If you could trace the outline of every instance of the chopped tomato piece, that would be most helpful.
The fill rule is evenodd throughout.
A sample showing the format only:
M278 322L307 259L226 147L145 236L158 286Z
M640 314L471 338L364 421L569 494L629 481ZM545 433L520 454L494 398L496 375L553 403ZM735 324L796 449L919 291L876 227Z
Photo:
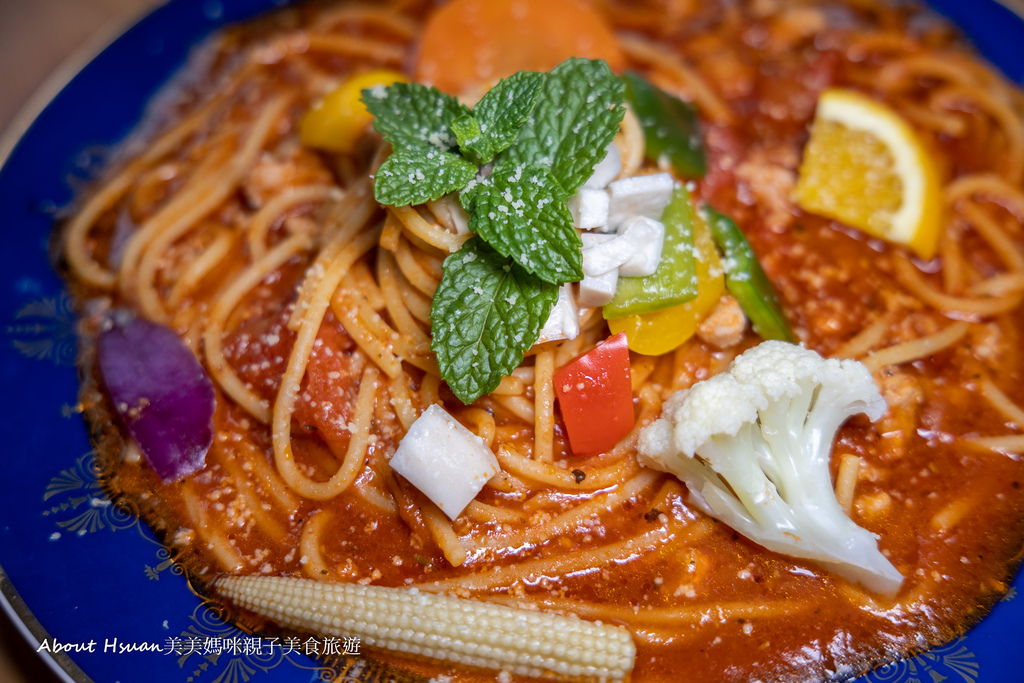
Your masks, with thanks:
M595 454L607 451L630 432L635 423L633 407L629 355L626 333L619 333L554 373L554 385L573 453L579 455Z
M295 423L308 433L318 433L336 455L345 455L351 435L348 425L359 386L360 368L356 363L356 357L345 352L355 344L341 326L329 315L318 332L317 339L322 342L313 349L294 414Z

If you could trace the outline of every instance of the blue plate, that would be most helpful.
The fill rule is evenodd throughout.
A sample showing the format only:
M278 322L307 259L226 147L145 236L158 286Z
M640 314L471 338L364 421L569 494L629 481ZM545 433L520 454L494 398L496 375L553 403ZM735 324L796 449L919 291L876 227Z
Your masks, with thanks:
M91 446L82 419L73 412L78 390L72 315L66 293L47 259L47 242L58 210L70 202L75 190L103 161L103 152L123 137L139 118L149 97L184 61L190 49L217 27L284 4L278 0L172 0L127 31L71 80L34 121L0 170L0 216L7 246L0 253L0 323L4 332L0 344L0 413L5 465L0 499L0 600L34 643L80 644L80 652L41 653L67 681L140 681L163 683L307 682L321 679L316 663L298 648L270 647L222 622L197 598L148 529L114 509L97 482ZM913 659L878 670L863 680L879 683L949 681L968 683L1019 680L1024 657L1018 645L1024 636L1024 607L1014 590L966 637ZM963 28L990 60L1017 81L1024 82L1024 19L992 0L934 0L933 6Z

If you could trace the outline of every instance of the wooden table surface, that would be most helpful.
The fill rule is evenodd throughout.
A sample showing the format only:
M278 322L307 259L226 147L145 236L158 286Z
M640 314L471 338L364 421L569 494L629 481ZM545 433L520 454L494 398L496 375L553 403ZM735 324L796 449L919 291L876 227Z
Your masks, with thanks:
M116 36L119 30L161 0L0 0L0 132L4 131L48 77L66 62ZM4 613L0 611L0 683L55 683L59 680L40 659Z

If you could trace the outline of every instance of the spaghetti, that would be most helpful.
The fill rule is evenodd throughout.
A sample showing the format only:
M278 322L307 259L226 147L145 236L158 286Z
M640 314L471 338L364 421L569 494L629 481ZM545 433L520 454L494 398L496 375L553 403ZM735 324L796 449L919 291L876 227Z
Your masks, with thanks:
M1024 356L1024 94L977 58L940 21L916 22L910 9L879 2L596 2L591 10L613 22L624 62L670 93L695 102L704 126L709 171L693 193L736 219L761 259L801 342L825 355L863 358L884 390L890 411L877 426L855 420L841 429L833 469L843 506L856 521L881 537L880 547L907 580L891 604L820 568L768 552L696 511L681 484L636 462L636 435L672 393L717 373L758 338L748 329L736 345L721 348L697 335L664 356L630 356L636 428L607 454L572 456L555 396L553 373L609 336L599 311L583 317L578 338L535 346L496 390L465 407L447 390L430 347L430 305L446 258L464 243L443 202L387 209L374 202L370 179L389 151L370 128L349 152L324 154L301 147L297 123L314 102L353 73L411 64L429 3L405 0L384 7L303 7L221 35L207 47L206 69L152 114L154 131L89 193L63 228L63 262L79 301L96 299L170 326L189 344L217 386L216 435L204 469L178 483L162 483L143 462L118 455L126 440L110 421L110 400L87 389L82 397L105 459L108 485L161 533L199 586L219 572L286 574L447 592L626 625L638 639L636 681L840 679L964 632L1005 591L1024 544ZM789 196L818 93L833 85L863 90L899 111L921 133L944 176L945 234L937 260L923 265L907 252L796 208ZM487 443L502 469L455 521L389 468L389 458L418 415L438 403ZM650 172L639 121L629 112L616 139L626 176ZM421 674L479 678L480 672L403 659L400 666ZM98 317L83 323L94 334Z

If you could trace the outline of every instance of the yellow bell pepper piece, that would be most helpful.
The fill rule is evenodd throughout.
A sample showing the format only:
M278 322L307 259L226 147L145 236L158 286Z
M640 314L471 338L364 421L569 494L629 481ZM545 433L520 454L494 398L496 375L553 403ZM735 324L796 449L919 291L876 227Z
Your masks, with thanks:
M377 69L355 75L342 83L306 112L300 123L300 138L304 146L340 153L348 153L354 150L356 141L373 118L360 100L362 90L382 85L387 86L399 81L404 82L408 80L406 76L396 71L384 69Z
M696 268L698 283L698 293L695 299L679 305L645 314L607 320L612 335L625 331L630 349L643 355L659 355L675 349L695 334L701 321L717 303L725 290L723 270L711 233L703 221L695 215L694 226L694 243L698 253Z

